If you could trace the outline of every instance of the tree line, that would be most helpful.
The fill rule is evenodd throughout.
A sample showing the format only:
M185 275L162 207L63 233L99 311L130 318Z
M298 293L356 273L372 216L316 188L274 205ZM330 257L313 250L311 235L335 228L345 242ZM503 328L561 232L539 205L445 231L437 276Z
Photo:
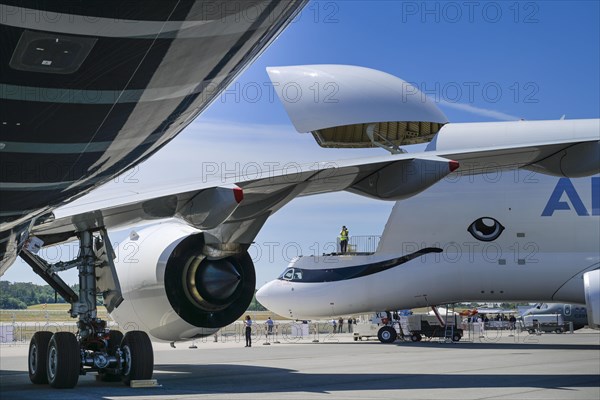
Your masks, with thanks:
M0 281L0 309L25 309L29 306L38 304L51 303L55 303L55 291L48 285L39 285L31 283ZM248 309L254 311L265 311L266 309L254 297ZM56 296L56 303L65 303L65 300L60 296ZM79 284L70 286L78 294ZM98 303L101 304L101 299Z
M29 282L16 282L0 281L0 309L25 309L31 305L50 303L55 303L55 298L57 303L65 303L64 299L60 296L55 296L55 291L48 285L39 285ZM78 284L70 286L77 293L78 291Z

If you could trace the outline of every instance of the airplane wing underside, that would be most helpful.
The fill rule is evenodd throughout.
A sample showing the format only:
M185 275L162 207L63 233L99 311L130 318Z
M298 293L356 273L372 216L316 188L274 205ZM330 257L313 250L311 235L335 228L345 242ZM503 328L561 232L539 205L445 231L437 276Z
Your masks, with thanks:
M598 145L597 138L591 137L586 139L543 142L526 146L502 146L465 150L429 151L314 164L295 171L271 171L266 178L245 180L239 178L220 181L218 186L202 183L188 182L177 187L155 188L143 193L123 193L107 200L98 200L93 193L69 205L56 210L54 219L50 218L32 229L32 235L41 238L46 246L72 240L80 230L105 228L112 229L167 218L175 218L204 231L207 238L217 243L251 243L270 215L297 197L345 190L368 197L394 201L414 195L439 181L458 168L454 173L466 175L502 169L528 168L584 144Z

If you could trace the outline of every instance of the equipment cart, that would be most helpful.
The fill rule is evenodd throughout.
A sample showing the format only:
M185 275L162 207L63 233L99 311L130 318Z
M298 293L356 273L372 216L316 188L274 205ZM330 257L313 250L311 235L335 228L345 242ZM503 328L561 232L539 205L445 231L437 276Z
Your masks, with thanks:
M444 338L449 339L455 342L459 341L463 335L463 330L458 327L460 320L459 316L448 316L443 324L436 316L424 315L413 315L407 317L406 323L403 327L403 332L409 332L410 340L414 342L421 341L423 337L430 338Z

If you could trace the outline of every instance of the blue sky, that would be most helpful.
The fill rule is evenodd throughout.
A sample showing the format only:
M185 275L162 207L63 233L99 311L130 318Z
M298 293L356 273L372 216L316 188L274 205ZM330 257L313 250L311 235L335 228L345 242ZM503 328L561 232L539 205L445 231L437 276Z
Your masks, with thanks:
M270 48L240 77L236 83L178 137L150 160L111 184L114 189L197 179L206 163L215 163L222 171L236 171L253 162L258 164L321 161L385 154L377 149L345 151L319 148L309 135L295 133L279 99L268 96L266 67L303 64L353 64L385 71L415 84L434 99L452 122L489 121L524 118L530 120L568 118L598 118L600 113L600 1L493 2L349 1L313 1ZM298 249L305 254L326 251L343 224L349 227L352 235L380 234L393 204L368 200L345 192L295 200L269 219L256 240L259 250L254 252L258 286L278 275ZM18 262L3 276L4 280L42 282L23 264ZM75 255L72 247L56 251L65 259ZM76 275L71 271L63 275L71 283L76 283ZM115 232L112 241L120 241L127 232ZM259 95L249 90L258 85L266 89Z

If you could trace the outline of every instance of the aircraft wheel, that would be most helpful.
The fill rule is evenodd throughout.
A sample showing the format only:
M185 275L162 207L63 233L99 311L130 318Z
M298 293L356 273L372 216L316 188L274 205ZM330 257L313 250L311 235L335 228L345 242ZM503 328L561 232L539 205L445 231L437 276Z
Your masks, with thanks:
M352 339L354 339L354 341L358 341L359 338L356 336Z
M394 328L393 328L389 326L384 326L378 330L378 339L383 343L393 343L397 338L397 333Z
M122 341L121 346L124 358L123 381L128 386L132 380L138 380L151 379L153 372L153 350L151 342L147 334L142 331L131 331L126 333Z
M50 386L57 388L73 388L77 384L79 376L81 365L80 347L75 335L69 332L56 332L51 338L48 345L47 356L47 376Z
M115 330L110 330L107 348L107 352L110 357L116 355L118 349L122 341L124 336L122 332ZM115 374L101 369L98 373L101 381L106 382L119 382L122 378L121 374Z
M452 341L456 342L460 341L461 337L462 336L458 334L454 334L452 337Z
M108 342L107 351L109 355L114 355L121 344L124 337L123 333L117 330L110 330L109 333L109 337Z
M48 384L47 369L47 357L48 345L53 334L47 331L38 331L40 332L35 332L31 339L29 348L28 359L28 363L29 377L32 383L37 384Z
M412 342L417 342L421 340L421 336L418 334L412 334L410 338Z
M556 334L562 334L563 332L564 331L560 328L557 328L555 331Z
M528 332L530 334L534 334L535 332L535 330L533 329L529 329Z

